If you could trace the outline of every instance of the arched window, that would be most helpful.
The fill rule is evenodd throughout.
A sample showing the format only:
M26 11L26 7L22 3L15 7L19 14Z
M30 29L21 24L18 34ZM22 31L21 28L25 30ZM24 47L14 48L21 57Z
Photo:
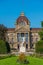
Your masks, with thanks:
M27 24L23 21L22 22L21 20L20 25L24 25L23 26Z

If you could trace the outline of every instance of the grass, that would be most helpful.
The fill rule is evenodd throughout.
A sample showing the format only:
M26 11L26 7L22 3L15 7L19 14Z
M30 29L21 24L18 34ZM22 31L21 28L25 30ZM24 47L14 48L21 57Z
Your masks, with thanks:
M14 56L16 57L12 57L0 60L0 65L25 65L23 64L19 64L16 62L18 57ZM27 59L28 59L30 63L27 65L43 65L43 59L36 58L34 57L29 57L28 55Z

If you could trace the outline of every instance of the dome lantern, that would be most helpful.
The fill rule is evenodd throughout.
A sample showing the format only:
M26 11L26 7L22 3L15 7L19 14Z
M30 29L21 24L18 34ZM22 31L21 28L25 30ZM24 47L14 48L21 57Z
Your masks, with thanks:
M24 16L24 12L23 11L20 15L20 16Z

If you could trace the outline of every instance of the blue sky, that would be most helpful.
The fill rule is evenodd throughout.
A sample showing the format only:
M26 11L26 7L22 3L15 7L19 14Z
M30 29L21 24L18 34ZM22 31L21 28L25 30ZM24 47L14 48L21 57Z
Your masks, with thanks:
M41 27L40 22L41 21L43 21L43 0L0 0L0 24L4 24L6 27L11 28L15 27L14 23L15 24L16 23L16 19L19 17L21 12L23 11L24 12L26 17L29 19L31 24L30 27L35 28L33 27L37 28Z

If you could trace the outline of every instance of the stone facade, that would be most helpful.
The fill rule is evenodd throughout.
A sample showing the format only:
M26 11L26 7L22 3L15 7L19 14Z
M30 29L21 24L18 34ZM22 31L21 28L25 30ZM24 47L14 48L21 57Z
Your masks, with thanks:
M21 16L16 20L16 28L8 28L8 30L7 30L6 39L8 41L11 49L11 50L14 50L14 51L19 51L19 47L20 47L20 45L22 42L20 40L21 40L21 38L24 36L26 38L26 40L25 39L24 45L26 49L26 51L32 50L31 49L35 49L35 43L40 40L40 37L38 33L41 30L40 28L30 28L30 21L27 19L27 17L24 16L24 13L21 14ZM17 37L17 36L19 36ZM19 39L18 39L19 38ZM19 41L18 41L19 40Z

